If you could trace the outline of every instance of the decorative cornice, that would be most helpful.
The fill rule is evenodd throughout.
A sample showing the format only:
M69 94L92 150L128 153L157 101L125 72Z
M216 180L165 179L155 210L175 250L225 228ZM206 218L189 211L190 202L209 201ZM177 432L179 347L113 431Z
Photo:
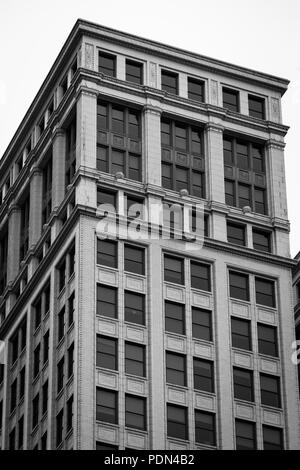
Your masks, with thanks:
M269 139L266 143L267 150L268 149L275 149L282 150L282 152L285 148L286 144L283 142L278 141L273 139Z
M145 114L147 113L159 116L160 117L163 111L161 108L147 104L143 107L143 111Z
M218 133L223 134L223 133L225 129L222 125L210 122L208 122L205 126L205 130L209 132L210 131Z

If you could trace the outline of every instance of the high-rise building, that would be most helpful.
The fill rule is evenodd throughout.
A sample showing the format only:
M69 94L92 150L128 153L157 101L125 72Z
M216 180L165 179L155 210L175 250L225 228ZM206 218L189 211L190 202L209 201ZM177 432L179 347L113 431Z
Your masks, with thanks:
M0 338L5 345L0 381L0 433L2 449L281 449L300 448L297 368L291 359L294 330L291 271L294 264L290 257L284 165L284 138L288 129L282 123L281 100L289 81L87 22L79 19L0 161ZM171 212L171 237L163 236L167 225L162 217L149 225L148 213L158 214L161 204L179 207L178 218ZM115 238L102 238L108 219L122 229ZM204 223L204 239L191 233L200 212ZM134 222L145 236L141 239L122 235ZM98 209L100 204L111 204L105 212Z

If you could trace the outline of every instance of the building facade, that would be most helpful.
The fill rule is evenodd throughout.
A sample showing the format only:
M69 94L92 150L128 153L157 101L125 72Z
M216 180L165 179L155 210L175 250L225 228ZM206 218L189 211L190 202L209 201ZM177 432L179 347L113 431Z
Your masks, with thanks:
M290 249L284 169L284 138L288 130L281 120L281 98L288 86L288 81L83 21L78 20L0 162L0 340L4 341L4 360L0 380L0 440L2 449L299 449L299 412L297 370L291 359L291 345L295 338L294 329ZM164 237L164 218L153 223L155 234L138 240L121 235L105 240L103 221L112 220L124 231L131 222L138 220L139 230L149 234L147 214L163 204L184 208L181 219L171 223L171 237ZM204 222L204 243L198 236L188 238L200 203ZM117 209L102 213L98 208L103 203Z

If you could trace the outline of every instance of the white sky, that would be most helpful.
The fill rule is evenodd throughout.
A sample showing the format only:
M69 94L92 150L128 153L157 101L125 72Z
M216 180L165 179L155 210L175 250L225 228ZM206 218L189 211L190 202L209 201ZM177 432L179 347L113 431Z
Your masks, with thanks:
M291 251L294 256L300 249L300 221L298 206L297 186L300 182L299 173L297 134L300 138L300 0L215 0L211 2L207 0L109 0L0 0L0 156L2 156L12 137L54 61L78 17L178 47L289 79L291 83L288 91L283 98L283 107L284 123L291 127L286 140L286 169L289 210L289 216L291 223Z

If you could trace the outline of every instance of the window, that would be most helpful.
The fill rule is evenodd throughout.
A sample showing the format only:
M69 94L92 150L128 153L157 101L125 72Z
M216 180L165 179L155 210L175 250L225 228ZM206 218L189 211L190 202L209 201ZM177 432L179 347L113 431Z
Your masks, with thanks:
M117 301L117 289L115 288L102 285L98 284L97 287L97 315L105 316L112 318L118 318Z
M69 126L66 130L66 150L65 173L65 188L72 183L74 176L76 172L76 115Z
M265 119L265 99L256 96L248 95L249 115L250 116L260 119Z
M67 352L68 356L68 371L67 376L68 380L73 374L74 370L74 343L72 343L69 347Z
M216 445L216 434L215 415L211 413L203 412L204 411L195 410L195 439L197 443L214 446Z
M165 330L168 332L185 335L185 308L183 304L178 304L171 302L165 301Z
M271 252L271 234L272 233L263 231L256 229L253 228L252 232L253 236L253 246L255 250L267 252Z
M113 451L114 450L118 450L118 446L105 443L97 442L96 443L96 450L109 450Z
M144 398L129 395L125 395L125 426L131 428L143 430L147 429L146 405L146 399Z
M168 404L167 407L167 433L168 437L177 438L187 440L188 438L188 421L187 408L179 406L176 406Z
M133 375L142 377L146 377L146 350L145 346L139 345L134 343L130 343L126 342L125 345L125 373Z
M69 278L74 274L75 270L75 257L76 253L75 244L73 244L68 253L69 261Z
M143 84L143 64L141 63L129 60L126 60L126 81L132 82L138 84Z
M254 450L257 448L256 443L256 424L248 421L238 420L238 418L235 422L236 436L236 450Z
M127 216L130 218L143 218L144 200L144 199L128 195L127 194L126 199L126 206Z
M178 74L164 70L162 70L161 73L161 89L169 93L176 95L178 94Z
M263 425L263 446L264 450L284 450L283 437L283 433L282 429Z
M99 72L112 77L116 77L116 56L102 52L99 52L99 65L98 70Z
M48 361L49 355L49 330L44 334L43 341L43 364L44 364Z
M11 432L9 434L9 450L15 450L16 433L16 429L14 427Z
M64 414L64 410L62 409L58 414L56 417L56 447L57 447L62 443L63 437L63 428Z
M117 202L116 204L117 198L117 194L118 193L114 192L107 191L101 188L97 188L97 206L104 205L108 205L112 206L111 211L117 209Z
M165 281L183 285L184 283L184 260L179 258L176 258L166 255L164 257L164 279Z
M0 383L1 385L4 379L4 364L0 364Z
M203 102L204 102L204 82L189 77L188 80L188 98L196 101Z
M248 206L255 212L262 214L267 214L266 186L265 163L264 146L260 144L245 140L238 139L233 137L224 135L223 140L224 169L225 175L225 201L227 205L234 206L240 208Z
M23 416L19 419L18 424L18 447L20 450L23 446L24 430L24 416Z
M143 295L127 291L125 294L125 321L142 325L145 325L145 296Z
M236 90L229 89L227 88L223 88L223 107L236 112L239 112L239 92Z
M64 306L60 312L59 311L58 318L58 343L62 339L65 333L65 308Z
M26 321L25 321L20 328L20 332L21 338L20 343L21 341L20 349L21 347L21 352L25 349L26 345L27 331L27 326Z
M74 321L75 303L75 292L73 292L69 298L68 301L68 324L69 328L73 323Z
M135 246L126 244L124 247L124 269L125 271L141 275L145 275L145 249Z
M206 310L197 308L192 306L192 332L193 338L199 339L207 341L212 341L213 338L212 333L212 315L211 311Z
M44 384L42 388L42 412L43 416L47 411L48 407L48 379Z
M43 435L41 439L41 450L47 450L47 430Z
M11 397L10 402L10 410L11 414L15 409L17 404L17 378L16 378L11 385L10 390Z
M162 186L167 189L178 191L185 189L193 196L201 198L205 198L205 162L203 146L203 136L201 128L187 125L189 124L168 120L164 118L161 122L161 136L162 158Z
M274 308L276 307L275 296L275 286L274 281L269 280L256 277L255 279L256 297L256 303L262 305Z
M73 395L68 399L67 404L67 432L69 432L73 427L73 404L74 398L73 400Z
M118 244L116 241L108 240L103 240L97 239L97 264L106 266L114 268L118 268Z
M34 305L34 319L35 317L34 324L34 328L35 330L39 327L41 323L42 309L42 297L39 297L39 298Z
M5 233L0 235L0 294L1 296L7 284L7 265L8 243L8 234L6 230ZM0 192L1 194L1 189Z
M277 377L264 374L260 374L261 394L261 401L262 405L265 405L278 408L281 408L280 384L280 379Z
M66 281L66 260L64 259L60 264L58 268L58 275L59 293L64 288Z
M230 292L230 297L233 298L245 301L249 301L249 276L244 274L231 271L229 272Z
M97 388L96 399L96 420L114 424L118 424L118 393L113 391L99 388Z
M59 393L62 389L64 385L64 356L59 362L57 365L57 393Z
M228 242L234 244L242 246L246 246L245 233L245 226L243 226L227 222L227 238Z
M195 358L193 360L194 382L194 389L203 391L211 393L214 393L214 367L213 362Z
M197 289L207 291L211 291L211 285L210 266L208 265L197 263L192 261L191 264L191 287Z
M33 364L33 378L34 378L39 374L40 370L40 344L38 344L35 349L34 351Z
M28 251L29 245L29 228L30 206L30 197L29 194L23 203L20 207L21 211L21 226L20 247L20 261L22 261L25 257Z
M236 368L234 366L233 370L234 392L234 398L251 402L255 401L254 400L253 374L253 372L249 370Z
M141 113L137 110L108 103L100 102L97 108L97 170L115 175L118 172L122 172L126 178L138 181L142 181L142 136Z
M277 329L276 327L260 324L258 324L258 347L259 353L275 357L278 357L278 352L277 333Z
M39 394L37 394L34 398L32 402L32 429L33 429L37 426L39 419Z
M52 211L52 154L51 156L43 169L43 184L42 207L42 223L43 225L47 223L50 217L50 215Z
M186 357L181 355L168 352L166 352L166 379L168 383L181 386L186 386L187 382L186 377Z
M97 367L102 367L108 369L114 370L118 370L118 339L97 335L97 356L96 361Z
M251 322L247 320L231 317L231 322L232 346L232 347L250 351L252 350L251 339Z

